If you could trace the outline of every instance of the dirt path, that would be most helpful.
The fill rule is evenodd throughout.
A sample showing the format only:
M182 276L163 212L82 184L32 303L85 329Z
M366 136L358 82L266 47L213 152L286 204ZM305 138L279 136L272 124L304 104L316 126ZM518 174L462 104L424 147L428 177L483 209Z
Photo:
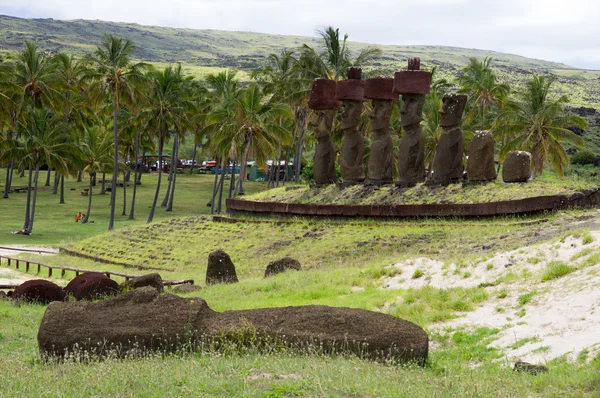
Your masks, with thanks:
M43 255L53 255L59 252L57 249L49 247L36 247L21 245L0 245L0 256L15 257L23 253L31 253ZM18 285L30 279L40 279L40 277L29 274L23 273L7 267L3 264L0 268L0 285Z

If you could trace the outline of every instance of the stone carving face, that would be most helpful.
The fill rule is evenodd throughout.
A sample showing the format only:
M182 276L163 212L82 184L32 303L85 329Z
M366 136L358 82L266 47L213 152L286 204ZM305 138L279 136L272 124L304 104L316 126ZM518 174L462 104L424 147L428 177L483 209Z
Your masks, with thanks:
M344 109L342 115L342 119L341 123L342 125L342 129L353 129L357 128L360 122L360 118L362 110L362 102L353 100L343 100L342 105Z
M388 131L389 129L391 115L392 113L393 101L380 99L372 99L372 109L370 113L369 112L369 117L371 120L370 126L372 131L380 131L378 130Z
M466 96L462 95L445 95L442 100L443 102L442 108L438 111L441 115L440 126L444 127L451 126L455 126L460 124L464 107L466 103Z
M314 110L309 120L309 125L313 128L315 137L318 138L325 137L330 135L334 118L337 110L326 109L328 110Z
M423 94L402 94L403 103L400 111L401 117L401 126L407 126L420 123L422 117L422 113L425 97Z

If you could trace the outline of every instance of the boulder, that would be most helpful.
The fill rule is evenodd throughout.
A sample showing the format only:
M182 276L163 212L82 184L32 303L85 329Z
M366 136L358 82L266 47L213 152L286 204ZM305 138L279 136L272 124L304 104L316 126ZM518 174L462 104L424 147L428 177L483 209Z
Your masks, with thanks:
M0 291L0 300L4 300L8 298L7 294L3 291Z
M180 294L185 293L189 293L199 291L203 289L200 286L187 283L186 284L178 285L173 287L172 290L174 293L178 293Z
M238 282L238 280L234 264L228 254L219 249L210 253L208 257L208 263L206 275L206 284L227 283L231 283Z
M521 361L517 361L514 366L513 370L517 372L524 372L536 375L540 373L544 373L548 372L548 368L546 366L540 365L535 365L525 362Z
M286 257L270 262L267 266L265 272L265 277L272 276L290 269L296 270L300 270L301 268L300 262L297 260L286 256Z
M36 279L34 280L29 280L23 283L15 289L11 297L16 301L23 301L47 304L53 301L64 301L65 294L62 288L54 283L43 279Z
M204 347L217 347L228 342L269 349L272 344L283 345L292 349L305 350L312 347L327 353L349 352L364 358L409 361L424 364L428 355L428 335L422 328L412 323L386 314L358 309L317 306L306 306L218 312L211 310L202 298L181 298L168 293L161 295L153 288L145 287L127 293L110 300L95 302L54 302L49 305L42 320L38 334L38 345L42 358L72 354L129 356L154 351L164 352L182 349L200 349Z
M467 178L469 181L480 182L492 181L497 178L497 174L494 161L494 139L490 131L477 131L474 136L469 147L467 165Z
M78 300L90 300L117 294L119 289L119 284L102 273L94 272L86 272L72 279L67 285L64 290L66 294L72 296Z
M527 182L531 176L531 155L529 152L521 151L510 151L507 155L503 165L502 176L504 183L514 183Z
M131 290L142 287L149 286L154 288L160 293L162 293L164 289L162 277L157 273L152 273L145 275L139 276L128 280L120 285L120 290L122 291Z

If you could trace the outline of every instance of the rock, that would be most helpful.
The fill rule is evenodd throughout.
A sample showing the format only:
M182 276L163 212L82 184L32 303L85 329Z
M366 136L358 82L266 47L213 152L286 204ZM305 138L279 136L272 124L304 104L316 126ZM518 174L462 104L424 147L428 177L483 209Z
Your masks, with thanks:
M519 372L524 372L536 375L540 373L544 373L549 371L547 367L542 365L535 365L525 362L521 361L517 361L514 366L513 370Z
M119 289L119 284L102 273L94 272L86 272L72 279L67 285L64 290L66 295L70 295L79 300L90 300L117 294Z
M202 290L201 286L191 284L189 283L185 283L187 284L178 285L173 287L172 290L175 293L180 293L178 294L185 293L189 293Z
M529 152L521 151L510 151L507 155L503 165L502 178L505 183L514 183L527 182L531 175L531 155Z
M4 300L8 298L6 293L4 291L0 291L0 300Z
M290 307L218 312L211 310L202 298L181 298L171 294L160 295L155 289L144 287L127 293L110 300L95 302L54 302L49 305L42 320L38 334L39 353L44 359L55 355L61 357L68 353L96 355L114 354L118 356L124 356L152 351L166 352L181 349L199 349L229 342L269 349L273 343L304 351L310 347L321 349L325 353L348 352L370 359L391 359L403 361L414 361L423 365L428 357L428 335L423 329L412 323L386 314L358 309L317 306Z
M290 257L284 257L284 258L270 262L267 266L265 272L265 277L271 276L285 271L289 269L297 270L301 270L301 266L299 261Z
M234 264L228 254L219 249L210 253L208 257L208 263L206 275L206 284L227 283L231 283L238 282L238 280Z
M34 280L29 280L23 283L15 289L11 297L16 301L23 301L47 304L53 301L64 301L65 294L62 288L54 283L43 279L36 279Z
M142 287L149 286L154 288L160 293L162 293L164 289L162 277L157 273L153 273L144 275L133 278L125 282L120 285L120 290L122 291L131 290Z
M497 174L494 161L494 140L490 131L477 131L474 136L469 147L467 165L467 178L469 181L482 182L492 181L497 178Z

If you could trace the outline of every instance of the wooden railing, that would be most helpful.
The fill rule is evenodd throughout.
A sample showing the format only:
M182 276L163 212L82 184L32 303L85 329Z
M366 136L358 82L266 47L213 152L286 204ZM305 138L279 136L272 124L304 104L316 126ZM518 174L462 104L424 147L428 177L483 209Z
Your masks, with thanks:
M60 274L61 278L65 276L66 271L74 272L77 277L80 273L91 272L96 272L104 274L109 278L112 276L118 276L123 278L127 281L140 275L127 274L114 271L109 271L89 270L65 266L57 266L49 265L28 260L4 256L0 255L0 266L5 266L10 267L14 264L16 270L20 270L22 266L27 274L32 267L37 268L37 275L41 272L42 268L46 268L48 273L48 277L53 277L53 270L60 270ZM186 284L194 284L194 279L184 279L182 280L163 280L163 286L170 286ZM16 287L16 285L0 285L0 289L6 289Z

